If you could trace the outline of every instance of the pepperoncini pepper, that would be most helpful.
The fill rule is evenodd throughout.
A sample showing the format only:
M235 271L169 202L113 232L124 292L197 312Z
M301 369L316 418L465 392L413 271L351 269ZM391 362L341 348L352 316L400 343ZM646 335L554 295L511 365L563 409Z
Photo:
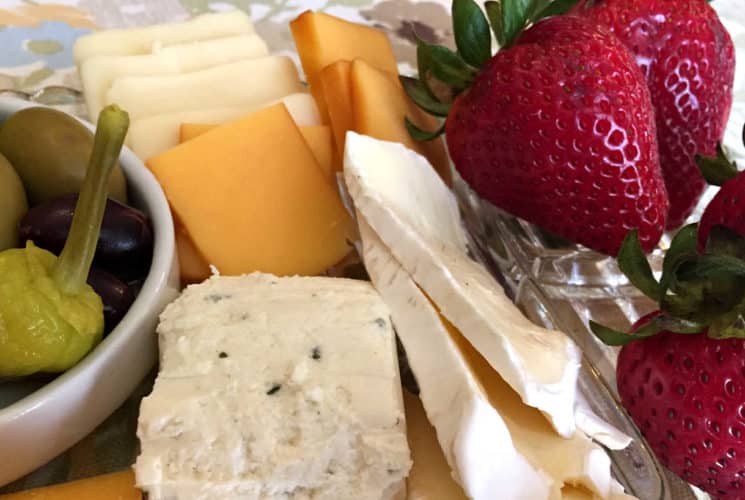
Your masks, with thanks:
M59 257L28 242L25 248L0 251L0 377L18 377L40 372L62 372L72 367L101 341L104 328L103 304L101 299L86 282L93 259L101 227L107 195L107 180L118 159L129 124L128 114L113 104L104 109L99 116L93 147L85 179L81 189L68 239Z

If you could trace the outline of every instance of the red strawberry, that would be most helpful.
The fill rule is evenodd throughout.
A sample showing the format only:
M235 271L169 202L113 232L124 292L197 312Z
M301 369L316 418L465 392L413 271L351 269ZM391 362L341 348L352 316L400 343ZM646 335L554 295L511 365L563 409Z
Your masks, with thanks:
M617 369L618 390L623 404L663 464L685 480L722 499L745 499L745 339L711 339L705 334L684 335L663 331L648 339L624 346L619 355Z
M697 156L696 160L703 175L710 184L722 186L719 191L706 207L699 224L699 251L703 252L707 244L712 228L717 225L725 227L745 237L745 173L738 173L737 166L726 157L720 145L716 147L717 157ZM745 145L745 125L742 132L742 140Z
M497 27L497 35L506 47L492 57L487 49L474 58L468 38L480 27L479 15L472 11L467 24L463 12L472 0L455 0L453 7L456 40L460 54L469 64L457 64L458 54L451 54L437 65L444 47L419 46L420 77L426 82L431 78L454 82L456 96L446 117L447 145L457 171L478 194L499 207L549 231L602 252L615 255L627 231L637 227L645 250L652 250L662 234L669 205L659 165L653 112L648 90L631 54L616 37L589 21L575 16L550 17L534 24L521 35L514 29L506 35ZM443 110L425 98L428 90L403 79L411 96L424 108L436 113ZM492 26L507 26L510 20L495 21L500 12L488 11ZM504 3L504 9L519 9L521 4L530 6L531 2Z
M622 403L662 463L679 476L720 499L745 499L745 261L743 257L745 237L724 232L712 232L706 254L697 253L697 228L695 224L682 228L674 238L666 254L660 282L655 279L634 232L625 239L618 258L620 268L641 291L659 303L660 310L643 318L632 327L633 334L618 332L591 322L591 330L607 344L622 346L617 365L617 384Z
M705 183L694 162L694 153L714 155L716 143L722 140L728 115L731 107L735 60L732 40L713 9L703 0L596 0L588 10L586 2L574 11L609 28L633 53L646 78L655 111L661 165L670 201L668 228L677 228L691 214L705 188Z

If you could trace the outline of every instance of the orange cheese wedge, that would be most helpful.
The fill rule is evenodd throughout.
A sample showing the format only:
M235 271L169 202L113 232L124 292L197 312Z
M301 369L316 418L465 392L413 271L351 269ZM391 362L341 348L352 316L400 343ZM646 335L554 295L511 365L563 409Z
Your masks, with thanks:
M350 251L349 241L354 239L355 226L342 204L335 188L329 181L284 105L278 104L212 130L149 160L147 164L161 183L174 212L191 238L197 253L224 274L233 275L260 271L281 275L312 275L319 274L338 262Z

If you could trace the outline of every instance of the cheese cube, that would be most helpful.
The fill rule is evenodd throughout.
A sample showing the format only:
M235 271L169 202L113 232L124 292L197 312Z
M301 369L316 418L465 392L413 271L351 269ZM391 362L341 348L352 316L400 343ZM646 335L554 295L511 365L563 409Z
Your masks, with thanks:
M354 224L342 204L337 191L324 174L287 110L281 103L222 126L150 159L147 163L161 184L174 212L192 239L199 253L223 274L233 275L256 271L285 275L313 275L321 273L341 260L351 250L348 241L354 238Z
M270 56L262 58L241 61L183 74L158 76L128 76L115 79L106 96L106 104L116 103L127 110L132 119L167 113L223 107L238 105L255 106L272 101L293 93L303 92L303 87L299 80L296 67L289 57L279 56Z
M179 144L181 123L223 123L239 118L264 107L281 102L286 106L296 124L300 126L312 126L321 123L316 105L312 97L305 93L294 93L278 99L258 104L246 103L229 107L221 107L192 111L184 111L153 116L132 121L127 138L127 144L141 159L145 160L163 152Z
M123 56L95 56L82 61L80 68L80 75L89 115L92 119L97 116L105 104L106 94L115 79L125 76L147 76L182 73L199 70L234 62L268 55L267 47L263 40L255 34L250 34L165 47L153 54Z
M399 496L411 464L405 431L405 423L394 335L387 309L369 282L333 278L282 278L258 273L240 277L213 277L202 284L190 287L163 312L158 330L161 356L160 372L151 395L142 401L138 430L142 450L135 466L138 485L148 492L150 499L278 499L292 498L382 500Z
M76 40L74 47L74 57L77 64L90 57L104 55L130 55L150 53L156 44L168 45L254 33L253 25L248 15L241 11L234 10L229 12L203 14L185 22L160 24L143 27L105 30L81 37Z
M46 487L33 489L5 495L0 495L0 500L100 500L104 499L115 500L140 500L142 496L141 492L134 485L135 478L131 469L121 472L113 473Z

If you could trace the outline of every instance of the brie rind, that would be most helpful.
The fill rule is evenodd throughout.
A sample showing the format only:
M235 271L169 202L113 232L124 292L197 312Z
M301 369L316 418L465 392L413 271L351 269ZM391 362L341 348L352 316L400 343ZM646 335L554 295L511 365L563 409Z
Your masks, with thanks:
M569 438L575 431L574 412L581 355L577 346L564 333L546 330L530 322L504 293L503 289L485 269L468 257L465 236L455 198L425 158L397 143L381 141L349 131L345 148L344 171L346 185L356 207L404 269L438 306L445 317L457 327L503 378L520 396L525 404L539 409L548 417L559 434Z
M435 308L361 216L357 214L365 264L373 283L390 309L394 325L420 389L420 396L428 418L437 432L438 440L455 477L469 497L475 500L499 498L505 500L522 498L558 500L564 498L565 486L580 486L595 497L605 499L614 498L619 487L611 477L610 459L602 448L581 432L568 439L558 435L540 412L525 405L515 393L452 326L443 321ZM477 440L460 441L461 435L478 436Z

